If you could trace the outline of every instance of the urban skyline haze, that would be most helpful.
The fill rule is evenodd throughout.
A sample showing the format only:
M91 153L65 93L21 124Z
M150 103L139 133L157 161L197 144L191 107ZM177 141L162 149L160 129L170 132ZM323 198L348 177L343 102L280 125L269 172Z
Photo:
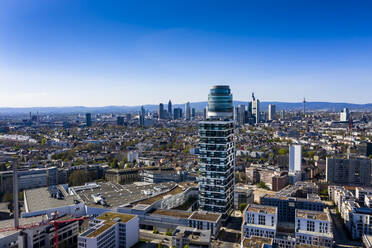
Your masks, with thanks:
M261 101L301 102L304 96L309 101L364 103L372 102L370 95L372 88L372 28L372 2L362 1L292 1L201 1L145 1L111 1L107 2L93 1L86 2L80 1L7 1L0 2L0 86L0 107L92 106L123 105L129 106L147 104L167 103L170 98L175 103L206 101L205 95L211 86L217 84L229 84L236 100L249 101L253 91Z

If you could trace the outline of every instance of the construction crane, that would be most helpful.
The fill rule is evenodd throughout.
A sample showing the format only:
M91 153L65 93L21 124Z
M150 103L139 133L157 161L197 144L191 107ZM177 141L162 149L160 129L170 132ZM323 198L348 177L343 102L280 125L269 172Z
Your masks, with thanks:
M84 220L90 218L90 216L86 216L64 220L57 220L57 215L55 215L55 218L44 222L34 223L29 224L16 227L0 228L0 233L3 232L13 231L20 230L30 229L43 226L49 225L53 225L54 229L53 243L55 248L58 248L58 240L59 238L58 233L59 225L64 223L68 223L78 221Z

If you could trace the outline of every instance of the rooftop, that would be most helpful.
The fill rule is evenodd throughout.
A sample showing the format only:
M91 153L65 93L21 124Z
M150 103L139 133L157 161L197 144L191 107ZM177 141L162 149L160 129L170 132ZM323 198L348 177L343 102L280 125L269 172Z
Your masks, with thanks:
M110 212L106 212L95 218L101 220L117 222L116 221L118 217L120 220L120 222L125 223L129 221L135 217L137 217L134 215L119 213Z
M136 204L145 204L150 205L158 201L163 199L165 196L170 195L175 195L183 192L182 188L178 186L171 190L171 191L159 194L153 197L151 197L140 201Z
M265 243L267 245L272 245L273 241L273 239L269 238L260 237L254 236L249 237L251 238L245 238L243 241L243 247L246 248L260 248L264 247Z
M312 219L324 221L329 221L329 217L327 213L326 212L314 211L304 210L296 209L296 216L297 218Z
M74 205L74 196L67 196L62 199L59 199L51 197L49 190L48 192L48 187L44 187L40 188L33 189L27 190L25 190L25 203L28 202L25 205L26 210L29 210L26 212L31 212L43 210L48 209L61 207L63 206Z
M109 208L117 207L134 202L138 200L149 198L152 194L156 194L159 192L163 192L175 187L176 183L172 182L161 183L157 184L146 183L140 184L137 183L122 185L110 182L106 182L104 183L98 183L99 187L92 189L86 190L82 190L77 192L78 196L89 206L100 207L106 207L96 203L93 199L92 195L99 195L103 197Z
M182 211L172 210L158 209L151 213L153 214L167 216L182 218L189 218L192 213L190 212Z
M126 223L137 216L134 215L126 214L110 212L106 212L97 217L96 219L105 221L102 223L104 224L98 224L98 228L87 234L87 237L92 238L94 238L110 228L118 222L125 223Z
M268 206L252 204L249 204L246 209L247 212L263 213L266 214L276 214L277 212L277 207Z
M194 220L198 220L207 221L216 222L221 218L221 214L211 213L207 212L203 212L199 211L200 212L193 212L193 214L188 218Z
M8 236L18 232L20 230L12 230L10 229L14 228L14 219L10 219L6 220L2 220L0 221L0 225L2 229L7 229L9 228L10 230L2 232L0 232L0 239ZM19 225L22 226L26 226L30 225L37 224L45 220L47 220L42 216L35 216L37 217L24 218L20 218L19 221Z

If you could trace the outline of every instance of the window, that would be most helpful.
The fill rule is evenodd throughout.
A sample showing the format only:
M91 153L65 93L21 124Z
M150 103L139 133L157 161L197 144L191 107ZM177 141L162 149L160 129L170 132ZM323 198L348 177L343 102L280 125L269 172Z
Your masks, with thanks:
M307 231L309 231L314 232L315 230L315 228L314 221L307 221Z
M259 215L259 225L265 225L266 224L265 221L266 219L264 215Z

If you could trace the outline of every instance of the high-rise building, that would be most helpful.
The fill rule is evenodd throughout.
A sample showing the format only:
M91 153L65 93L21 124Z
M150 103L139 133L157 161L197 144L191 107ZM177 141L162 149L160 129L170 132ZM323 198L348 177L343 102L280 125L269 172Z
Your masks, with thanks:
M233 203L235 179L234 174L235 163L234 130L232 96L229 86L221 85L211 87L208 99L208 107L207 120L200 122L200 153L199 157L200 161L199 190L200 194L199 199L199 205L202 210L211 212L222 213L225 220L233 210Z
M171 100L169 100L168 105L168 111L169 119L172 119L173 115L172 108L172 104Z
M92 126L91 113L86 113L86 125L87 127L91 127Z
M272 104L269 104L268 111L268 120L273 121L271 120L275 120L276 116L276 105Z
M158 113L158 118L159 120L164 119L164 107L163 103L161 103L159 104Z
M195 119L196 115L196 111L195 108L192 108L191 111L191 115L192 119Z
M302 156L302 146L300 145L291 145L289 148L289 172L301 172Z
M122 116L118 116L117 119L117 125L122 126L124 125L124 117Z
M126 117L127 122L129 122L131 119L131 115L132 114L128 113L127 112Z
M238 122L240 125L244 125L245 123L245 105L241 104L238 107Z
M260 121L260 102L259 100L255 98L254 93L252 93L252 114L255 118L255 122L257 125Z
M145 110L143 106L141 106L141 110L139 114L139 124L140 126L144 126L145 124Z
M280 119L283 120L285 119L285 112L286 111L282 110L280 112Z
M173 118L174 120L181 119L182 117L182 109L180 108L174 108L173 111Z
M351 158L347 159L337 158L327 158L326 163L326 179L328 183L348 185L356 185L371 186L371 160L366 158Z
M240 123L239 122L239 108L237 107L233 107L233 119L236 124Z
M340 114L340 121L343 122L349 122L350 117L350 113L348 108L344 108L342 112Z
M208 109L206 106L203 110L203 120L206 120L207 119L207 115Z
M190 102L187 102L185 105L185 119L186 121L190 121L191 119L191 113Z

